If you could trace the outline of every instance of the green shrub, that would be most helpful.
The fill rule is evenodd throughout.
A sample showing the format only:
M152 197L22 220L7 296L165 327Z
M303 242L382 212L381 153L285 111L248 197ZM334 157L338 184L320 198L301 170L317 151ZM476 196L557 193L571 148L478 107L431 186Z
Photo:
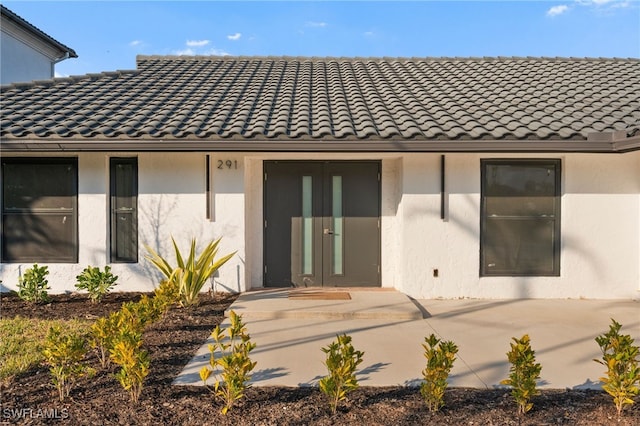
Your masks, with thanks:
M50 366L50 372L52 376L52 380L58 391L60 401L67 397L77 378L87 374L92 374L92 371L83 362L86 352L86 341L83 336L74 333L64 334L59 326L55 326L50 328L44 343L43 355Z
M211 242L203 249L199 256L196 256L196 240L192 238L189 254L187 258L182 255L174 239L172 238L177 264L175 268L173 267L163 258L156 252L148 246L145 246L149 253L146 257L151 263L155 265L168 281L174 281L178 284L180 303L184 306L191 306L196 305L199 301L199 294L207 280L225 263L235 254L235 252L224 256L216 260L219 245L221 238Z
M357 366L362 362L363 352L355 350L351 343L352 337L345 334L337 336L337 339L322 350L327 356L325 363L329 373L326 377L322 378L319 383L320 390L329 398L330 407L333 414L336 414L338 403L346 398L347 393L357 389L359 385L356 378L355 373Z
M27 269L21 277L19 277L18 288L18 296L23 300L33 303L43 303L49 300L48 294L49 286L46 277L49 273L47 266L39 267L36 263L31 268Z
M594 361L607 367L607 376L599 379L603 384L602 389L612 397L619 417L626 405L632 405L634 402L633 398L640 393L640 386L639 347L633 345L634 339L629 335L620 335L621 325L611 318L612 323L608 332L595 338L602 352L602 359L594 359Z
M171 281L164 279L154 291L153 303L155 307L161 314L161 316L165 315L173 305L179 302L179 287L177 282L172 280Z
M256 367L256 362L251 361L250 353L256 346L251 340L240 315L237 315L234 311L230 311L230 326L226 329L228 336L228 343L223 343L226 339L225 334L218 324L210 336L214 339L214 345L209 345L210 357L209 363L211 368L205 366L200 371L200 376L206 386L212 371L217 377L212 389L216 397L220 398L223 402L222 414L226 414L232 407L234 403L244 397L246 390L249 386L250 372ZM216 351L221 355L216 357Z
M439 410L444 404L444 396L447 385L447 380L456 358L455 356L458 351L457 346L451 341L442 342L433 333L427 338L425 338L425 343L422 345L425 351L424 355L427 361L426 368L422 371L424 381L421 385L420 390L429 410L433 412Z
M99 350L99 358L101 366L106 369L110 363L110 351L113 347L113 343L116 338L118 331L119 312L115 312L107 317L98 318L91 326L90 331L90 345Z
M114 276L111 272L110 266L105 266L104 272L98 267L89 266L83 270L81 274L76 277L77 281L75 287L80 290L87 290L89 294L91 301L95 303L99 302L116 284L118 276Z
M536 388L536 381L539 379L542 368L540 364L535 362L535 354L530 345L530 337L526 334L520 339L512 338L511 349L507 354L509 361L511 365L509 378L501 381L501 384L512 386L512 394L518 405L518 414L524 414L532 408L531 398L540 393Z
M113 346L110 350L110 354L112 361L120 367L115 376L123 388L130 393L131 400L137 404L143 388L143 382L149 371L150 359L147 351L142 348L142 334L140 331L123 326L114 340Z

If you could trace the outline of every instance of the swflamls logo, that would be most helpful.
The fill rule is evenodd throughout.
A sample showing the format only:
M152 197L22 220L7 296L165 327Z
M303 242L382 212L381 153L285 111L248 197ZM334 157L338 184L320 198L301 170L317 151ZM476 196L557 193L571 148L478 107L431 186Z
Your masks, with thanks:
M53 409L41 408L36 409L30 408L2 408L2 418L7 419L38 419L36 418L45 419L65 419L69 418L68 409L65 408L61 409L51 408Z

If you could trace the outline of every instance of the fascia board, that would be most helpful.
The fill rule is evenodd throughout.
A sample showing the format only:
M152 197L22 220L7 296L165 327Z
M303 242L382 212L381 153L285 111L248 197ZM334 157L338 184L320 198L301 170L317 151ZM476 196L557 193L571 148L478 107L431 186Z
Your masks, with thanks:
M408 152L467 152L471 153L490 152L500 153L533 152L541 153L550 152L603 153L628 152L640 149L640 138L634 137L624 141L557 141L537 140L517 141L496 140L468 141L414 141L392 140L363 141L345 140L303 140L299 141L283 140L249 140L243 139L189 140L178 139L164 140L101 139L97 140L56 138L44 139L18 139L4 138L0 144L0 149L4 152L55 152L82 151L107 152L112 151L145 152L292 152L391 152L399 153Z

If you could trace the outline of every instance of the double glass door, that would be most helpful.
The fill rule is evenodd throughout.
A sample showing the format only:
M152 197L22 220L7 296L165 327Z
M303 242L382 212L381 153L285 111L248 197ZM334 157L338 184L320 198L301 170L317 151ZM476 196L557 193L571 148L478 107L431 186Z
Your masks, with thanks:
M269 161L264 163L265 180L264 189L265 285L270 287L295 286L303 287L320 286L380 286L380 161Z

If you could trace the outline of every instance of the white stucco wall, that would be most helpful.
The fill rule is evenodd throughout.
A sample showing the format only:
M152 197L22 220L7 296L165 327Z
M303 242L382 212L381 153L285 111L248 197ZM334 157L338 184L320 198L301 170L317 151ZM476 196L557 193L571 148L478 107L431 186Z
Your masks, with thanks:
M139 264L112 264L113 271L120 277L117 289L123 291L151 291L160 277L143 257L145 250L143 244L149 244L173 261L170 239L173 234L182 249L187 251L190 238L195 237L200 244L222 236L221 255L237 250L236 256L219 271L212 284L216 290L241 291L262 286L263 250L263 183L262 162L267 159L382 160L381 216L382 286L396 288L416 298L579 298L628 299L640 297L640 152L619 155L573 154L551 155L508 155L446 154L446 219L440 219L440 154L323 154L211 153L211 218L207 219L205 153L143 153L138 155L139 177ZM500 157L521 158L558 158L562 160L561 253L561 277L479 277L480 159ZM82 153L78 155L79 171L79 238L81 250L78 264L49 264L51 292L74 291L75 276L89 264L102 267L107 264L109 245L108 214L109 156L131 156L127 153ZM19 273L32 265L18 264L0 264L0 278L5 289L15 289Z
M113 273L119 276L116 291L151 291L156 286L160 276L144 258L146 244L157 250L173 264L175 259L171 241L172 235L183 252L188 252L190 239L195 237L200 247L207 242L220 236L224 236L218 253L225 254L239 249L238 255L224 266L235 272L225 274L224 284L228 290L239 290L238 280L244 281L243 270L238 268L243 254L243 230L235 228L235 219L229 222L229 217L235 218L236 214L231 212L244 211L242 191L237 192L238 188L242 189L242 180L230 175L226 182L221 176L217 188L224 208L217 207L218 222L206 220L205 171L205 154L153 153L137 154L139 173L138 222L139 226L139 264L117 263L110 264ZM109 177L109 157L132 157L131 153L83 153L78 155L79 182L78 209L79 260L77 264L56 264L38 263L47 266L50 272L48 278L52 293L75 291L75 277L88 265L103 267L109 263L109 207L108 203ZM3 282L4 289L17 289L18 275L33 264L0 263L0 278Z
M443 221L439 218L438 165L436 155L413 155L403 159L403 191L398 216L402 248L396 255L401 286L410 295L420 298L607 298L638 298L640 243L638 236L640 177L637 161L638 153L624 155L569 154L565 155L535 155L530 158L560 158L562 163L561 238L561 277L479 277L480 158L515 157L504 155L447 154L446 158L447 218ZM438 278L432 273L437 267Z
M0 70L0 84L7 84L15 82L26 82L34 80L50 79L54 77L54 65L49 57L10 35L2 31L0 42L1 47Z

